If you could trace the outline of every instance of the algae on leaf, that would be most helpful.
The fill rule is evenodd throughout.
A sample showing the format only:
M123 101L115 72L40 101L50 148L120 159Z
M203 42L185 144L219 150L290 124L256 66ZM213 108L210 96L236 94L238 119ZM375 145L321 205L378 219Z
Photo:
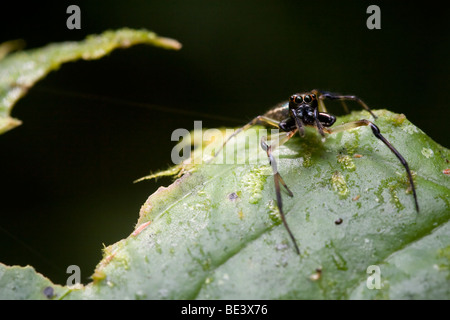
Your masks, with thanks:
M6 54L21 45L21 41L10 41L0 44L0 134L5 132L21 124L20 120L10 117L11 110L16 102L38 81L44 77L50 72L57 69L64 63L81 59L88 60L98 59L118 48L125 48L139 44L148 44L167 49L181 49L181 44L175 40L158 36L154 33L146 30L136 30L125 28L113 31L106 31L99 35L88 36L84 41L74 42L67 42L50 44L42 48L18 52L8 55Z

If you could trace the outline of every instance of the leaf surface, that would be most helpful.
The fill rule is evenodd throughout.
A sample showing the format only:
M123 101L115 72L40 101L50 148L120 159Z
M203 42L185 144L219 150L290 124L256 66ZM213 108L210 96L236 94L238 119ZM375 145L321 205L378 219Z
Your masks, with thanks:
M450 177L444 173L448 167L449 151L434 142L403 116L379 109L376 122L385 136L408 161L413 171L421 210L417 214L404 168L391 152L365 127L329 136L324 143L315 131L309 131L304 139L294 137L279 150L279 171L294 194L293 199L283 194L287 220L300 246L301 256L297 255L276 210L274 185L267 159L250 164L219 164L196 165L194 172L186 174L166 189L162 187L143 204L135 232L127 238L105 249L105 256L94 274L94 282L68 294L67 298L196 299L296 299L429 298L449 298L448 281L450 275L448 265L450 202ZM367 288L368 266L380 266L382 288L371 290ZM245 147L246 132L226 147L247 150L251 156L261 152L258 143ZM350 115L338 118L338 123L369 117L366 112L355 112Z

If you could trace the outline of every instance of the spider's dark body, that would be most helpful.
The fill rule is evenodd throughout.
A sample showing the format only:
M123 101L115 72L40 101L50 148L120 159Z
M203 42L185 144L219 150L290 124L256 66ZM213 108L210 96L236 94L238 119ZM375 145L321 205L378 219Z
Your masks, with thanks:
M279 124L279 128L287 132L297 129L296 118L304 125L307 126L330 127L335 123L336 117L330 114L323 112L319 112L319 105L317 95L315 91L310 93L296 94L291 96L289 102L278 107L273 108L264 114L264 116L280 121ZM302 136L304 132L300 132Z
M314 126L324 138L327 134L332 134L352 129L363 126L370 126L372 133L388 147L399 160L406 170L413 194L416 208L419 212L419 207L412 175L406 160L402 156L384 137L377 126L371 121L364 119L347 123L332 127L335 123L336 117L328 113L323 102L325 99L341 101L346 111L349 112L344 101L349 100L356 101L376 119L377 117L365 103L357 97L352 95L342 95L316 90L312 91L290 95L289 102L277 106L271 109L264 114L257 117L238 130L226 140L219 152L228 141L240 132L249 128L257 124L274 127L280 129L282 133L278 136L276 142L270 137L263 137L261 141L261 146L267 153L273 171L277 202L278 208L283 222L294 244L297 253L301 253L294 237L287 224L283 210L280 186L281 183L291 197L293 194L286 185L278 171L275 159L272 154L273 150L288 141L297 131L301 137L304 137L304 130L305 126Z

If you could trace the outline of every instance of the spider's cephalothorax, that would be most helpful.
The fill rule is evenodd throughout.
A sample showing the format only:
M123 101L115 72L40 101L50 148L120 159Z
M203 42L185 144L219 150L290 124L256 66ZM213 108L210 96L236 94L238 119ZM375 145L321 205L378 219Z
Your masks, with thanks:
M299 93L291 95L288 102L277 106L269 110L263 115L258 116L238 130L225 141L222 147L216 154L217 155L222 149L228 141L242 131L247 129L257 124L275 127L283 130L276 145L272 145L266 141L272 140L268 137L263 137L261 141L261 146L266 152L273 171L274 181L278 208L284 225L288 232L294 244L297 253L301 253L295 239L286 221L283 210L280 186L280 184L284 187L290 196L293 196L277 169L276 161L272 154L274 149L287 141L297 132L304 138L304 126L311 126L316 127L318 131L324 138L326 134L333 134L363 126L369 126L374 136L383 142L399 160L405 169L413 193L416 210L419 211L419 207L415 188L411 172L409 168L408 164L401 154L391 145L381 133L378 127L371 121L364 119L342 124L332 127L336 121L336 117L328 113L323 102L325 99L341 101L346 111L349 112L344 101L349 100L357 102L376 119L377 117L365 103L357 97L352 95L343 95L316 90L305 93Z
M302 120L306 125L312 125L315 123L315 119L318 118L318 104L316 94L312 93L305 94L295 94L290 97L289 102L289 109L292 116L296 116Z
M279 127L285 131L291 131L297 128L300 136L304 137L304 126L316 126L322 136L324 136L323 128L332 126L336 120L335 116L329 114L324 112L319 112L319 102L316 90L309 93L300 93L291 95L288 103L289 115L290 117L280 122Z

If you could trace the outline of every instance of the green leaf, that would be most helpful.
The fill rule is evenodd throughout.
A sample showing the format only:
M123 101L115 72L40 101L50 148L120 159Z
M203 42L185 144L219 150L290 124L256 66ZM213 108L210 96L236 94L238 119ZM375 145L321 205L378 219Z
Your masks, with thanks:
M142 207L136 230L127 238L104 249L104 257L93 274L93 282L83 287L65 292L63 298L76 299L130 298L135 299L358 299L450 298L448 283L450 276L449 264L450 232L450 178L446 173L450 152L433 141L401 115L378 109L376 122L385 136L409 162L414 174L421 211L416 212L404 169L392 153L372 135L370 128L365 127L331 136L323 143L316 132L308 131L305 139L293 138L279 149L279 171L294 194L293 199L283 195L287 220L300 246L301 256L297 255L276 210L273 180L267 163L218 165L210 164L189 166L185 163L178 168L189 171L167 188L161 187ZM374 265L380 268L381 288L372 290L367 287L368 267ZM367 112L355 112L350 115L338 118L339 123L368 117ZM245 149L246 132L236 139L237 151ZM250 144L250 155L258 155L260 147ZM36 289L27 286L32 293ZM334 223L341 218L343 223Z
M6 55L9 52L14 50L23 44L19 41L10 41L0 44L0 134L5 132L21 124L20 120L10 117L11 111L14 105L36 82L44 77L50 72L57 69L64 63L80 59L89 60L98 59L118 48L126 48L138 44L148 44L167 49L181 49L181 44L172 39L160 37L152 32L144 30L134 30L125 28L114 31L107 31L99 35L88 36L85 41L49 44L45 47Z
M32 267L20 267L16 266L10 267L3 265L5 264L0 263L0 300L22 300L26 299L41 300L52 299L57 296L61 297L65 293L69 291L69 289L58 285L54 285L51 281L35 271Z

